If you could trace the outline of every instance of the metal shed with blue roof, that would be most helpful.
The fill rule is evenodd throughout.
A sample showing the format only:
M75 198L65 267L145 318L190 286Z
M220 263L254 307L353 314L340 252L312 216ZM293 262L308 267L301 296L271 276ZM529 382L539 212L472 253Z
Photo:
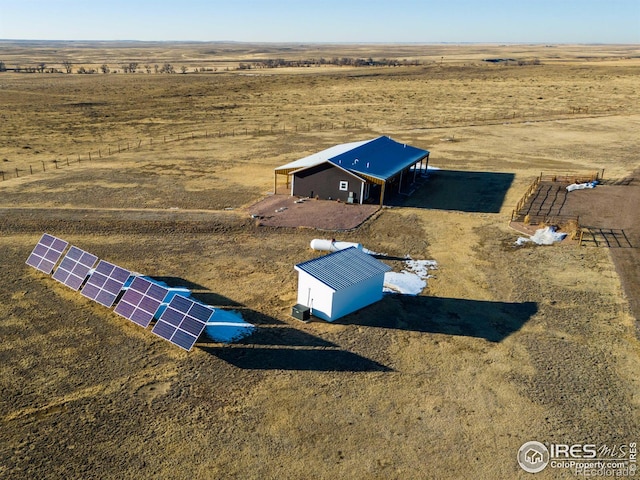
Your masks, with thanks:
M380 300L383 294L384 275L392 268L357 248L351 247L347 249L338 251L295 265L295 270L299 272L297 301L298 305L308 307L314 316L331 322Z
M277 192L277 175L287 175L287 186L291 185L291 195L295 196L339 200L351 203L362 203L370 199L379 200L381 206L384 202L385 194L393 185L400 193L415 181L418 172L427 169L429 158L429 151L398 142L386 136L381 136L371 140L348 143L334 146L322 151L279 167L275 169L275 188Z

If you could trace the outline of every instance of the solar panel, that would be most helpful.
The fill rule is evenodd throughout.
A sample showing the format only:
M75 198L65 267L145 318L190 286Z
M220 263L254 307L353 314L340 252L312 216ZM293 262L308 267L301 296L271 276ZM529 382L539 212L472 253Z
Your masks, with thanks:
M214 313L214 308L203 305L179 295L175 295L152 329L153 333L188 351L191 349L204 329L207 322Z
M130 275L129 271L105 261L101 259L95 270L82 289L81 294L107 307L111 307L128 279Z
M68 286L74 290L79 290L94 265L99 258L74 246L71 247L54 273L53 278Z
M138 276L133 281L129 288L126 290L114 311L124 317L145 328L149 325L169 290L145 278Z
M68 242L67 242L49 234L45 233L41 238L34 248L27 260L25 263L47 274L51 274L55 265L68 245Z

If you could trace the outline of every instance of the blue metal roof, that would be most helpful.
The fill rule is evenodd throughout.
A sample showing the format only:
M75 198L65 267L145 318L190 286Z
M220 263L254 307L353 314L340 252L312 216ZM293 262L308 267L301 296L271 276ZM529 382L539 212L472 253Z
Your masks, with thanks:
M382 180L386 180L429 155L429 151L397 142L386 136L381 136L329 159L328 161L355 173L369 176Z
M334 290L338 290L346 288L385 272L390 271L390 267L358 249L354 247L332 253L299 264L295 266L296 270L305 272L328 286Z

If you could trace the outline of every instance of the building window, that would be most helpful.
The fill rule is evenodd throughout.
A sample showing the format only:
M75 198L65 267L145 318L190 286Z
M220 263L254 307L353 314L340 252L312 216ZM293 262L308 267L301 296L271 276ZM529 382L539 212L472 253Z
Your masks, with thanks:
M339 188L340 191L348 191L348 181L340 181Z

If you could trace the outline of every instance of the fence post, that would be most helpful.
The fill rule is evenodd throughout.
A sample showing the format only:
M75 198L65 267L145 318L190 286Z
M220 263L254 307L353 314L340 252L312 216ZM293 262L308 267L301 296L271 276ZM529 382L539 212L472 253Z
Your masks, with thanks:
M15 168L16 174L16 178L20 177L19 176L19 172L18 168Z
M93 160L91 158L91 153L89 150L88 158L89 156L89 161Z
M0 173L2 176L2 181L6 180L5 179L5 173L4 171L0 171Z
M43 172L46 171L45 162L43 161L41 161L43 168Z
M33 169L31 164L30 167L30 174L33 175Z

